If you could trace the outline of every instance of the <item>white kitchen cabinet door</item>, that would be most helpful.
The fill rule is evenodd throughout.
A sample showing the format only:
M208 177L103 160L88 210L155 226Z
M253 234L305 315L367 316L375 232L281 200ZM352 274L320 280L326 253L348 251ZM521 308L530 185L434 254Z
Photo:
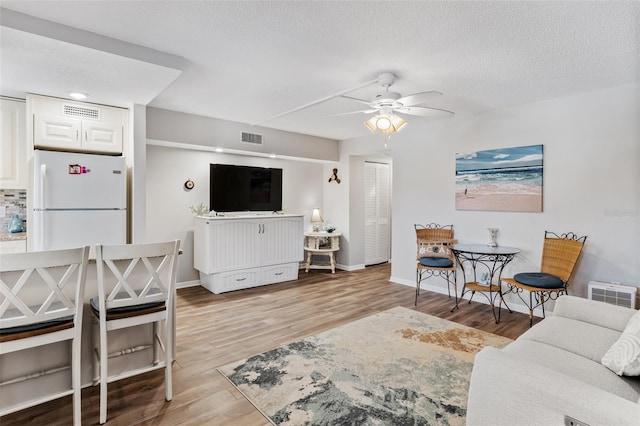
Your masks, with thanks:
M24 101L8 99L0 99L0 144L2 154L0 158L0 188L5 189L26 189L28 184L26 154L26 113Z
M81 120L67 117L39 114L34 114L34 146L37 148L55 148L65 150L79 150L81 147L81 140L80 136L81 126Z
M91 152L118 153L122 153L123 139L123 128L122 124L105 122L98 122L82 121L82 149Z

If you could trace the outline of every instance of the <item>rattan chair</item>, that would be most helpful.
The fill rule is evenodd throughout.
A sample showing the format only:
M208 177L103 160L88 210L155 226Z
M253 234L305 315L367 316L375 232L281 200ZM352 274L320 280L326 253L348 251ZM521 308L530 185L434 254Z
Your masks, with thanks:
M508 290L517 294L529 309L530 326L533 326L533 312L535 308L542 307L543 319L545 315L544 303L549 300L554 300L561 295L567 293L570 278L577 262L587 237L579 237L572 232L560 235L545 230L544 244L540 272L524 273L515 274L513 278L501 278L508 286ZM529 298L528 302L520 295L525 291L529 292Z
M416 288L415 305L417 305L421 282L432 277L441 277L446 280L449 297L451 297L451 287L453 287L455 299L455 305L452 311L458 306L458 301L456 279L457 266L455 257L450 247L457 242L453 237L454 233L453 229L453 225L441 225L433 223L426 225L414 224L416 234L417 244Z
M165 369L165 399L169 402L172 398L172 378L171 365L173 358L176 265L179 247L179 240L166 242L122 245L96 245L98 280L98 298L90 300L94 321L94 355L93 359L94 383L100 383L100 424L106 423L107 417L107 384L115 381L160 368ZM109 353L109 332L145 324L153 324L152 342L149 346L142 345ZM108 371L116 357L132 355L149 348L153 351L149 364L123 371ZM164 356L160 360L161 352Z
M0 383L0 416L30 407L68 395L72 395L73 407L73 425L81 425L81 349L82 319L86 270L89 247L72 249L6 254L0 255L0 353L5 370L13 376ZM47 345L70 342L70 354L64 365L55 359L47 359L46 353ZM11 386L18 386L30 380L34 382L28 398L19 392L11 392ZM52 386L48 377L59 376L65 374L71 378L60 386ZM40 358L36 355L21 359L17 352L37 348L36 354L46 354ZM41 358L41 362L33 361Z

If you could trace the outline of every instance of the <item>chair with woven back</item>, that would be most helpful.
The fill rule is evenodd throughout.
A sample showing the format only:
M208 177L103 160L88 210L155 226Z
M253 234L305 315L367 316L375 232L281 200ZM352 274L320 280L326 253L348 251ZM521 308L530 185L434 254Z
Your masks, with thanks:
M458 306L458 302L456 278L457 266L455 257L450 247L458 242L453 238L454 234L453 225L442 225L431 223L426 225L414 224L417 243L416 289L415 302L416 307L420 290L421 282L432 277L441 277L445 279L447 283L448 296L451 297L451 287L453 287L455 298L455 305L452 311Z
M508 286L508 291L516 293L529 310L530 326L533 326L533 313L535 308L541 307L544 319L545 315L544 303L550 300L554 300L561 295L568 293L569 280L574 270L587 237L585 236L579 237L571 232L559 235L553 232L545 231L544 241L540 272L527 272L515 274L513 278L501 278ZM526 290L529 294L528 302L520 295Z
M158 369L165 369L165 399L169 402L172 398L172 371L175 319L175 290L176 268L179 245L179 240L165 242L121 245L96 245L96 257L98 277L98 298L90 300L94 322L94 355L93 359L94 383L100 383L100 424L106 423L107 417L107 384L119 380ZM109 332L152 323L153 336L151 344L122 349L118 348L109 354ZM136 357L150 348L153 352L147 357L148 363L129 369L109 371L113 361L118 357L131 355Z
M30 407L68 395L72 395L73 413L73 425L81 425L81 345L83 304L89 246L71 249L5 254L0 255L0 350L4 373L9 373L11 377L4 377L0 387L0 416ZM55 345L70 342L70 356L64 360L47 357L46 345ZM30 386L28 399L19 387L29 381L40 384ZM68 375L68 386L61 380L59 385L53 383L59 379L49 380L61 375ZM29 355L28 362L23 359L26 350L38 348L34 355Z

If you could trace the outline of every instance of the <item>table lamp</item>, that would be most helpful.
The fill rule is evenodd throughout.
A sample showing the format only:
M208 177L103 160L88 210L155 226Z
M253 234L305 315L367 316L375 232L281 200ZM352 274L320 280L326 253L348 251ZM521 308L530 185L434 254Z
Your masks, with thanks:
M318 224L324 222L319 208L314 208L311 216L310 223L313 224L312 229L313 232L319 232L320 228Z

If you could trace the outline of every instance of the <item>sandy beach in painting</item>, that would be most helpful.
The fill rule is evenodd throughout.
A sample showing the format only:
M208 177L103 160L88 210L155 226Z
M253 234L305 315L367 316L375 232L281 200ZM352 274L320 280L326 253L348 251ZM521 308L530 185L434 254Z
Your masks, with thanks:
M542 186L529 184L502 184L496 185L488 184L486 185L456 185L456 209L463 210L513 211L542 212Z

